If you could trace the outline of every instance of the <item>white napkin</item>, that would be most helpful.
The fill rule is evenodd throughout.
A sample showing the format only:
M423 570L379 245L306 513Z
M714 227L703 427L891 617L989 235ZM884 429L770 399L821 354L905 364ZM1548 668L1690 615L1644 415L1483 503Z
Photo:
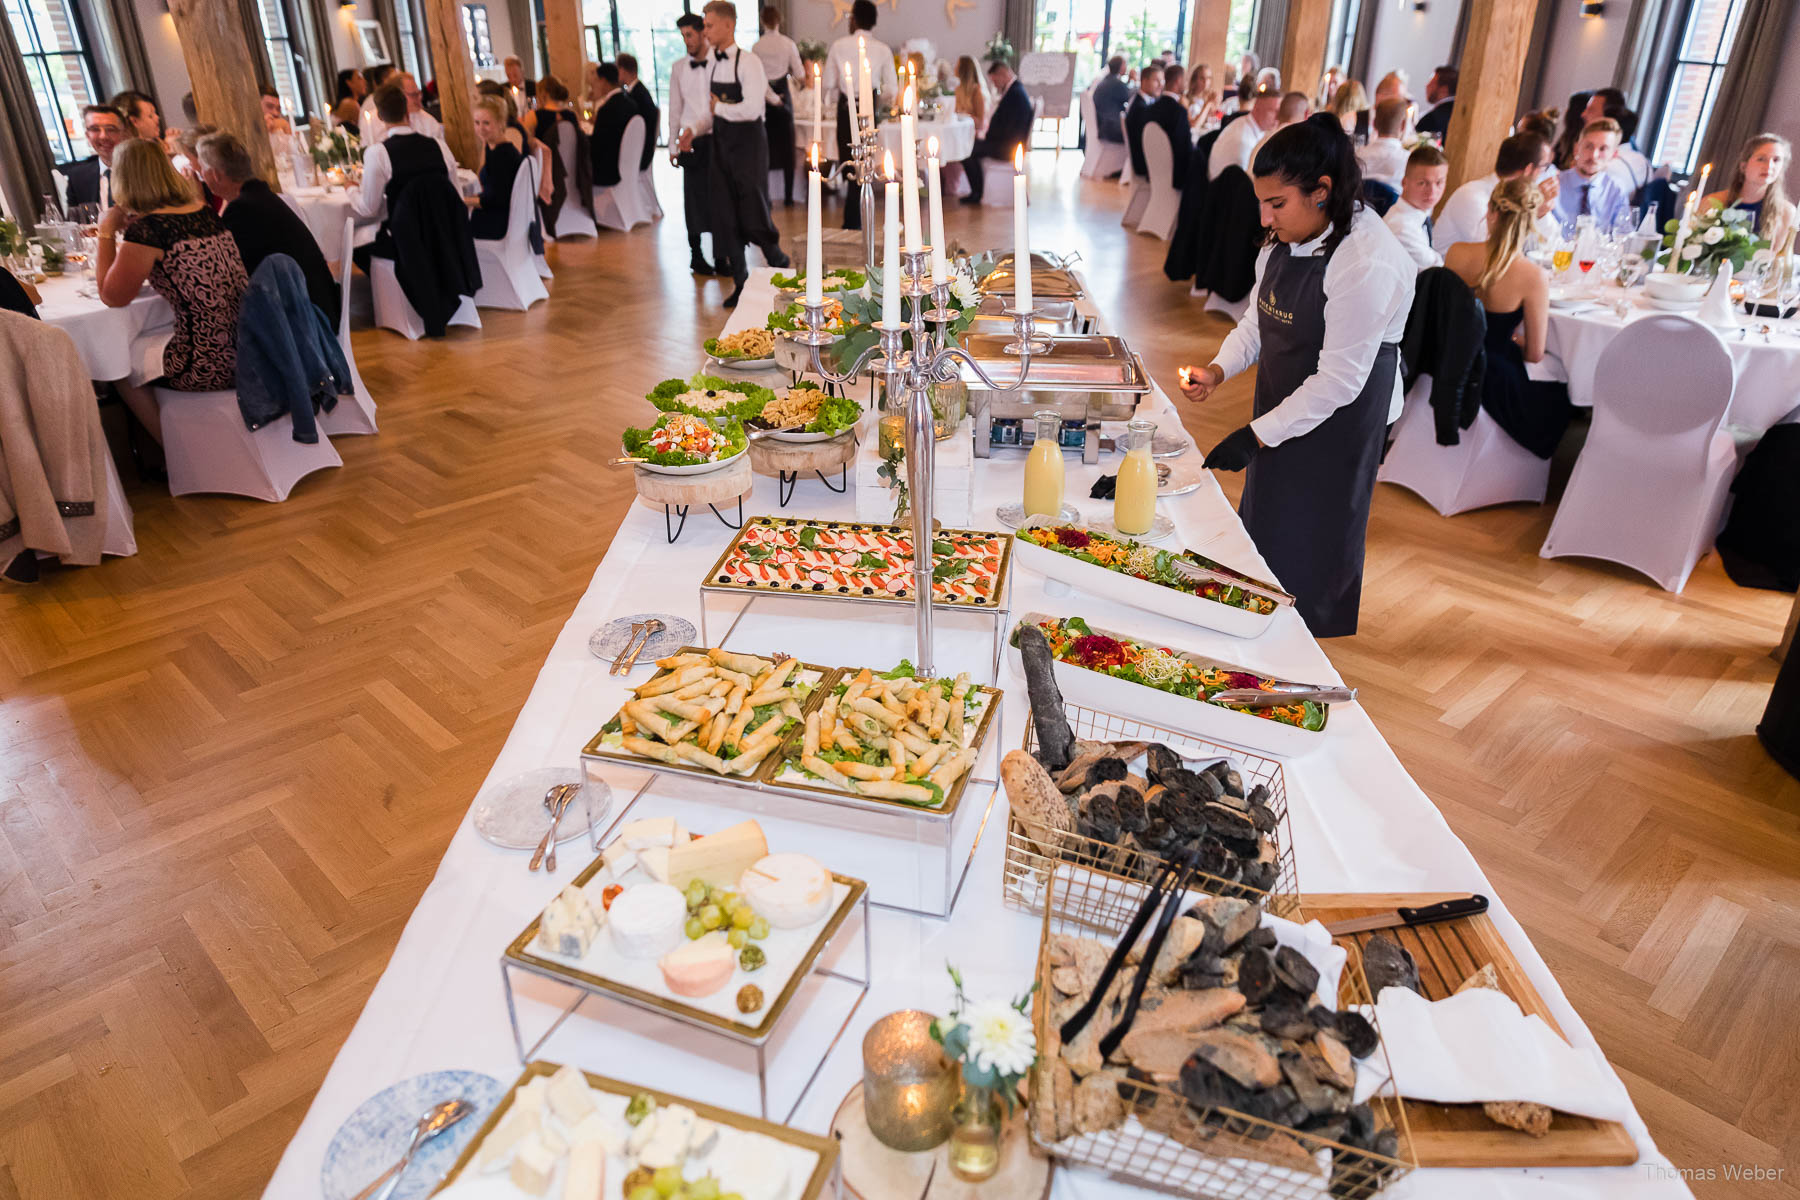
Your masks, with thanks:
M53 170L52 175L53 183L56 191L58 207L64 214L66 219L68 210L67 191L67 176L62 172Z
M1501 992L1479 987L1433 1002L1404 987L1386 987L1374 1007L1388 1061L1378 1053L1358 1062L1357 1102L1361 1102L1387 1083L1387 1064L1401 1096L1434 1102L1534 1101L1560 1111L1604 1120L1627 1121L1632 1111L1628 1093L1597 1050L1574 1049L1539 1017L1524 1015L1515 1001Z
M1643 219L1639 227L1639 232L1646 235L1657 234L1659 230L1657 208L1653 205L1647 208Z
M1335 942L1323 925L1317 919L1301 925L1264 912L1261 922L1262 926L1273 930L1279 946L1289 946L1300 952L1319 972L1319 982L1312 1002L1333 1010L1337 1009L1341 975L1347 959L1347 951Z

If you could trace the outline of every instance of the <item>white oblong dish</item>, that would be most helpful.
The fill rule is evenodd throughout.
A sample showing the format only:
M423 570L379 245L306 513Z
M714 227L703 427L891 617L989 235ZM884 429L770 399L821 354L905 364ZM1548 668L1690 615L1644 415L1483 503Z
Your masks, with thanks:
M732 455L709 463L696 464L684 466L668 466L650 463L638 463L633 465L650 473L676 476L695 475L702 474L717 470L732 463L747 450L747 442L745 447Z
M709 364L722 369L760 370L781 369L781 365L773 354L767 358L749 359L733 358L710 354L706 357Z

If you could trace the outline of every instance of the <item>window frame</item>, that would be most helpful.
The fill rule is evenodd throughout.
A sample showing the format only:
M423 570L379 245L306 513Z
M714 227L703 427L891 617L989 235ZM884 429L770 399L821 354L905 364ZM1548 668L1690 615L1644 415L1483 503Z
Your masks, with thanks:
M490 21L487 4L478 0L463 0L459 4L465 43L475 69L492 69L500 65L493 51ZM485 53L481 49L485 43ZM479 22L476 16L479 11Z
M68 133L68 114L63 112L61 94L49 83L53 78L50 59L76 59L82 69L91 104L105 103L106 98L101 89L97 62L86 17L78 0L59 0L68 15L71 29L78 44L74 50L44 50L27 0L18 0L30 48L22 41L19 46L21 62L29 74L34 68L42 72L34 81L44 85L46 94L61 124L55 138L50 129L42 126L43 111L39 110L38 116L52 161L58 165L80 161L91 155L80 152L87 147ZM66 158L58 156L59 143L67 146L70 155ZM77 127L81 124L78 108L75 114ZM19 41L18 26L14 25L15 41Z
M1650 155L1651 162L1667 165L1677 174L1693 174L1730 60L1731 44L1742 21L1748 0L1723 0L1726 6L1718 40L1710 58L1684 57L1684 50L1694 23L1708 0L1683 0L1678 17L1672 24L1673 36L1660 75L1660 88L1656 106L1656 127ZM1673 107L1682 94L1678 86L1685 67L1705 69L1704 90L1685 157L1678 163L1671 160L1666 141L1670 126Z
M312 64L311 60L313 49L308 40L307 26L303 22L293 0L259 0L256 9L262 34L263 49L268 58L271 70L271 86L275 86L274 69L278 54L285 54L287 67L292 74L298 94L299 112L291 115L291 120L304 120L315 112L317 97L313 95ZM282 36L272 35L268 27L264 7L265 2L272 5L281 18L284 28Z

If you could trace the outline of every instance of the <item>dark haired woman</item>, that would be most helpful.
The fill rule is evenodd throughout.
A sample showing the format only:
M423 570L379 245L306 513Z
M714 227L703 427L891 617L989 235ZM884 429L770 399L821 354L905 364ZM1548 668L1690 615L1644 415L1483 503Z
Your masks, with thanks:
M1208 469L1248 470L1239 512L1257 548L1287 590L1315 637L1343 636L1356 632L1368 512L1386 427L1398 413L1397 354L1412 299L1416 267L1377 214L1361 205L1361 177L1350 140L1336 116L1326 112L1278 131L1265 141L1252 162L1253 182L1269 241L1259 257L1254 303L1206 368L1183 368L1183 393L1191 400L1205 400L1224 380L1257 363L1253 420L1217 444L1204 461Z
M1558 170L1566 170L1573 166L1575 145L1579 140L1585 121L1585 109L1594 93L1585 91L1571 94L1567 106L1562 113L1563 127L1553 146L1553 159Z
M340 70L337 74L336 91L332 111L333 118L355 135L360 136L361 107L370 90L360 69L353 67Z

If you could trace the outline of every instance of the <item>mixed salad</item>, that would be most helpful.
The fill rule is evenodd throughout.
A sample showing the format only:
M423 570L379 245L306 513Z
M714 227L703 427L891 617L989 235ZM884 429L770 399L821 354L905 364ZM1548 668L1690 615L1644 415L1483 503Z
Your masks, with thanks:
M1037 622L1058 661L1191 699L1210 702L1212 695L1227 689L1273 690L1276 681L1229 667L1199 661L1167 649L1095 633L1081 617L1050 619ZM1219 707L1315 732L1323 729L1327 716L1326 705L1309 700L1278 706L1251 708L1219 703Z
M829 270L821 279L821 291L858 290L866 286L867 278L864 273L847 268ZM775 274L771 280L774 287L783 290L800 290L805 287L806 273L802 270L787 274Z
M1194 551L1171 552L1080 527L1064 525L1025 527L1017 530L1015 535L1036 545L1097 566L1260 615L1272 614L1278 604L1271 598L1214 580L1194 580L1177 572L1171 564L1179 557L1205 568L1253 581Z
M672 379L662 381L646 397L657 410L703 417L731 416L747 420L759 416L765 404L774 399L774 393L767 388L703 373L699 373L686 380Z
M627 428L623 436L623 445L627 454L644 458L651 464L670 467L693 466L724 461L742 452L747 444L747 438L741 421L733 416L720 430L704 419L683 413L671 413L661 418L649 429Z
M803 332L807 328L804 318L804 304L795 301L783 309L771 312L767 320L767 329L790 332ZM842 301L827 297L823 301L826 320L824 332L839 334L844 333L845 327Z

